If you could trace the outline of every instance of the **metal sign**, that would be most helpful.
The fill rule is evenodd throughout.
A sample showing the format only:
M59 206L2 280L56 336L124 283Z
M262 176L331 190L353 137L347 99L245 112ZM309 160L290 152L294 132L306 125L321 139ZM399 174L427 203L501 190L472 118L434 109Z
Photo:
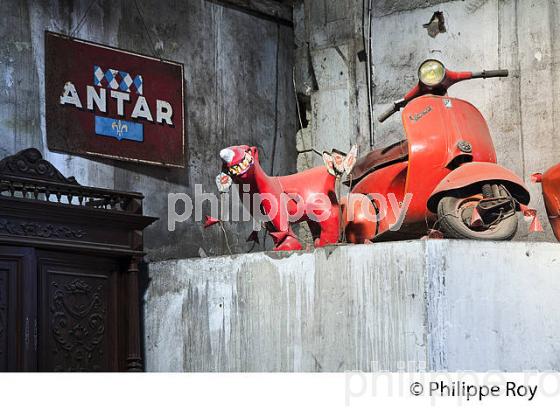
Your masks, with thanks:
M45 57L46 127L49 150L85 155L97 155L116 159L170 166L184 167L185 150L184 141L183 64L162 60L53 33L45 32Z

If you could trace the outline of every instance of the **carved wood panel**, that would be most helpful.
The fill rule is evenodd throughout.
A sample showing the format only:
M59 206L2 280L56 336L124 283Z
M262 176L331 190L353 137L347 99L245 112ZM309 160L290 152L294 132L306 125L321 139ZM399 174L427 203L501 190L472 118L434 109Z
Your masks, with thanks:
M0 160L0 174L32 178L39 180L50 181L76 185L79 185L74 177L65 178L52 164L42 158L41 152L34 148L29 148L18 153Z
M0 257L0 371L12 371L17 370L18 357L18 352L16 346L17 335L15 334L17 317L16 316L18 308L17 287L17 282L20 272L20 267L17 259Z
M36 296L33 283L36 272L34 268L34 255L33 250L26 248L0 246L0 371L35 370L34 353L27 354L32 347L29 342L29 333L25 335L25 323L33 323L36 315Z
M8 290L10 271L4 266L0 266L0 371L7 371L8 369L8 327L8 302L9 288Z
M103 258L75 255L68 256L62 253L42 253L39 257L40 315L39 333L40 337L39 362L39 369L43 371L109 371L116 370L117 348L115 291L116 267L113 261Z

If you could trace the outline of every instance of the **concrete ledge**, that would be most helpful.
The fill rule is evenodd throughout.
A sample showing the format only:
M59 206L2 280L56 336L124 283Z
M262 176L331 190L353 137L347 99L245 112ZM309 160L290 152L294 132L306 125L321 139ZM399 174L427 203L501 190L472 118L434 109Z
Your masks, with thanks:
M226 257L158 262L150 265L151 284L146 295L146 363L148 371L313 371L378 370L485 371L560 370L560 245L549 243L506 243L436 240L333 247L311 252L286 255L259 253Z

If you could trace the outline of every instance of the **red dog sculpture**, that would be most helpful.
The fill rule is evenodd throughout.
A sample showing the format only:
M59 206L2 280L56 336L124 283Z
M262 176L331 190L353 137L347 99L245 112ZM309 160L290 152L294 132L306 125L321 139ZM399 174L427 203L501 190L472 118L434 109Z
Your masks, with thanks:
M533 180L542 184L543 195L546 209L553 231L559 242L560 240L560 164L552 167L543 174L538 173L533 175Z
M347 157L340 152L324 153L323 157L327 166L320 166L296 174L285 176L268 176L260 165L257 148L241 145L223 149L220 153L223 164L223 171L216 180L220 192L226 192L234 182L238 185L240 197L253 216L260 210L254 207L259 205L263 214L267 216L267 228L275 244L274 250L301 250L303 247L289 225L306 221L314 238L314 243L316 247L337 243L339 236L339 206L335 191L336 178L355 163L355 147ZM260 201L253 201L256 194L260 194ZM249 194L250 203L243 197ZM248 192L243 190L243 186L248 186Z

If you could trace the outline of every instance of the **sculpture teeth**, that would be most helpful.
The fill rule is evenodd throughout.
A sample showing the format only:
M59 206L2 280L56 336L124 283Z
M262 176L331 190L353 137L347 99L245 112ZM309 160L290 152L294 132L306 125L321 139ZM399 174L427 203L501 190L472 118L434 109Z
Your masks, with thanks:
M252 156L247 153L246 153L244 158L243 161L236 165L231 166L229 170L234 175L238 175L242 174L247 171L250 166L252 165L253 161L253 160Z

